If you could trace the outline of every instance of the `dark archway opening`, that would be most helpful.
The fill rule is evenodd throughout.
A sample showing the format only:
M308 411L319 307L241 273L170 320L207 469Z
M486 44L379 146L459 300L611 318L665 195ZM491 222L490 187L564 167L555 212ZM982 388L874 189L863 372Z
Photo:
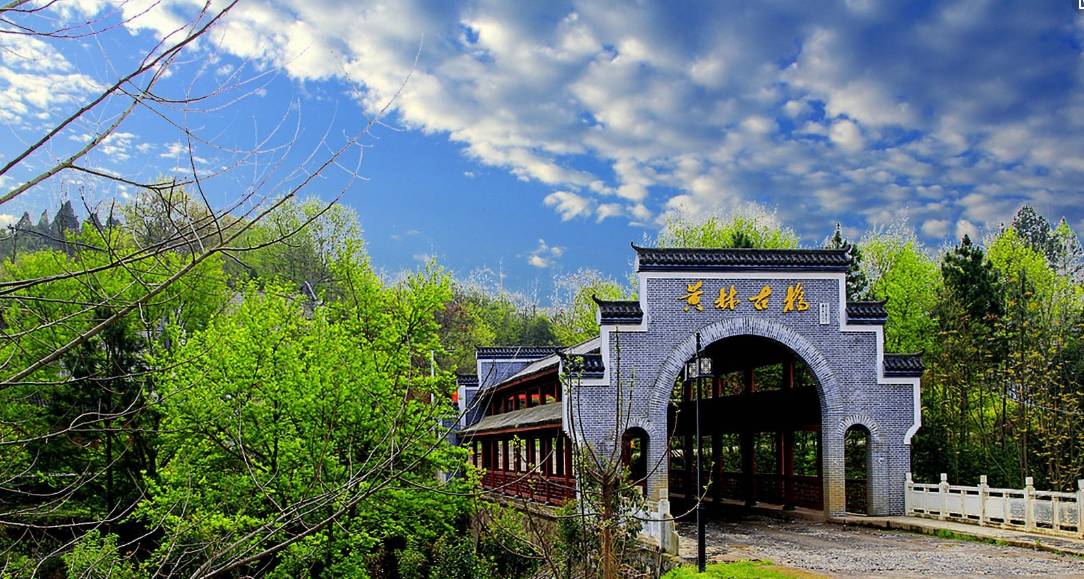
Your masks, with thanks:
M675 382L668 410L669 451L668 455L669 495L680 506L691 506L699 495L710 505L771 503L787 508L800 507L823 510L823 491L820 442L820 404L815 376L806 363L791 349L777 341L757 336L737 336L712 343L703 349L701 367L692 362ZM696 444L696 402L700 403L700 445ZM696 487L696 461L699 448L702 489Z
M630 481L635 485L639 486L646 491L648 472L647 452L649 440L647 432L641 428L635 427L627 430L622 437L622 463L628 468Z
M844 438L844 452L846 511L851 513L868 514L869 510L869 477L871 457L870 452L870 431L862 425L853 425L847 431Z

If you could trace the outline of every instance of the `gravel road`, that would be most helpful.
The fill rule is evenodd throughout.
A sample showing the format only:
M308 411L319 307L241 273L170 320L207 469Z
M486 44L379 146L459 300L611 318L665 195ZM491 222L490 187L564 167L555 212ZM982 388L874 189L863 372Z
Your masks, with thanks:
M801 520L786 521L762 516L749 516L738 520L711 521L707 528L707 555L709 560L767 559L777 564L829 576L954 577L1001 576L1084 577L1084 559L1021 548L942 538L899 531L852 527ZM682 522L678 524L682 558L696 560L696 524Z

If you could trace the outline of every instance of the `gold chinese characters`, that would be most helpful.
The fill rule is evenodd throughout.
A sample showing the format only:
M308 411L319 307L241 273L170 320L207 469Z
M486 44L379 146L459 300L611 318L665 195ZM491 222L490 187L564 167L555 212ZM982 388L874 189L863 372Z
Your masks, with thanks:
M784 313L809 311L810 305L806 300L805 289L799 281L787 287L782 309ZM678 301L684 302L683 311L688 312L693 310L703 312L704 308L702 302L704 291L702 280L686 284L685 294L679 297ZM719 287L717 298L711 303L715 309L725 311L736 311L742 300L733 284L727 287ZM766 283L755 296L747 298L754 310L759 312L768 310L771 306L771 298L773 294L773 288Z
M679 299L684 301L687 303L683 309L687 313L691 308L695 308L698 311L703 311L703 308L701 304L701 299L703 292L702 287L703 283L701 280L694 283L687 284L687 293Z

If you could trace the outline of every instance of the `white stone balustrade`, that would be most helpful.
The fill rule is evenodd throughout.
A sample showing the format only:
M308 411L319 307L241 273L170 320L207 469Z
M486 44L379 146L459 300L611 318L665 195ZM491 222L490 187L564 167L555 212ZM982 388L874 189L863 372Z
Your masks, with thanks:
M1084 538L1084 480L1078 481L1076 492L1039 491L1034 488L1032 477L1026 477L1024 489L990 488L985 475L981 476L978 486L949 485L946 474L942 473L939 483L916 483L909 472L906 477L905 510L907 515L945 520L1066 537Z

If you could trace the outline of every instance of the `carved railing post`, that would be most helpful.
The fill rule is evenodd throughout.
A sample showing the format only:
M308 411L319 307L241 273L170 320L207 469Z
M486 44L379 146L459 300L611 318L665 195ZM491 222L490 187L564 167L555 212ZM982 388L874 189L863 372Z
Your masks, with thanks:
M912 494L914 491L914 485L911 471L906 474L905 485L905 509L904 513L908 516L912 515L914 506L913 501Z
M1076 497L1077 519L1076 517L1077 533L1078 537L1084 539L1084 480L1078 480L1078 488L1076 493Z
M1034 500L1035 490L1033 481L1033 477L1026 477L1025 482L1025 528L1030 531L1035 529Z
M940 503L938 518L942 520L946 519L948 514L948 507L949 485L947 478L947 473L940 473L940 482L938 486Z
M978 496L979 502L979 524L982 526L986 526L988 522L988 516L986 511L987 499L989 491L988 480L987 475L980 475L979 492Z

